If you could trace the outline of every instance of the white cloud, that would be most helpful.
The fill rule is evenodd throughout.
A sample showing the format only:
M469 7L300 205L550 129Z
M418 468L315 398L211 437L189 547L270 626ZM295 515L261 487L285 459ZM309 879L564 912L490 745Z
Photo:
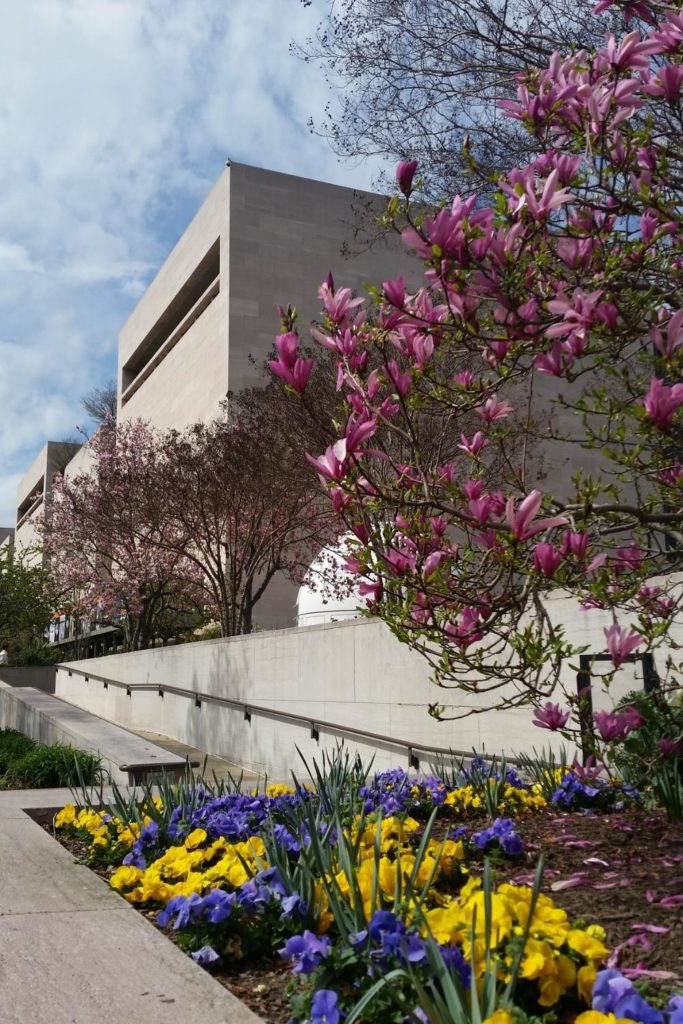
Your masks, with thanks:
M288 56L289 39L310 35L319 14L295 0L24 0L4 6L0 53L0 133L4 140L0 182L0 526L13 523L16 481L46 441L71 435L81 417L80 396L114 374L117 330L221 170L227 154L239 161L351 185L369 186L374 168L343 168L324 142L308 133L306 119L321 114L327 97L321 72Z

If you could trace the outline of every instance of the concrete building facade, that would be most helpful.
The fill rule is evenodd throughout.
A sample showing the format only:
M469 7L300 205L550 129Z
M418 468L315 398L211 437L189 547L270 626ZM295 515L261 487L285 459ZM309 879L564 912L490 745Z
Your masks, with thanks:
M342 256L342 248L353 245L355 203L373 201L371 196L350 189L238 164L228 165L123 327L119 341L118 379L120 419L143 417L159 428L179 428L215 416L228 391L238 391L262 380L261 367L272 347L279 325L276 306L291 303L299 310L303 336L306 325L319 315L318 286L330 270L339 283L359 290L366 283L401 273L415 277L416 265L399 243L377 242L373 248L350 257ZM384 199L373 197L378 212L383 209Z
M14 537L15 552L31 562L40 562L43 557L41 553L42 538L41 527L44 520L47 498L51 492L53 480L56 475L63 472L82 447L79 443L53 441L46 443L22 477L17 488L16 515L16 523Z

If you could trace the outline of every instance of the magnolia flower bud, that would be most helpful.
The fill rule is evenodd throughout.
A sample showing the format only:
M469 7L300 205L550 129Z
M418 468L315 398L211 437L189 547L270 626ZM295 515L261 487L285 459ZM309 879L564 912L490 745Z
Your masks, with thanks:
M404 195L408 196L411 192L413 179L418 166L418 160L407 160L399 163L396 169L396 180L399 188Z

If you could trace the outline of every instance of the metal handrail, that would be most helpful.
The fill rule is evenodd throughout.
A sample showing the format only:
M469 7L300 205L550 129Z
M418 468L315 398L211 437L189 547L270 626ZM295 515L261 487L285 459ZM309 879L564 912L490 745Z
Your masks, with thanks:
M407 752L410 767L419 769L419 759L417 751L450 757L471 758L474 751L463 751L395 738L346 725L326 721L313 717L253 704L239 699L223 697L201 691L190 690L161 683L127 683L64 665L56 665L58 671L66 671L70 677L74 674L103 683L105 689L112 686L126 690L128 696L132 696L132 691L157 692L161 698L167 693L195 700L195 707L201 707L202 703L222 705L242 712L246 721L250 723L252 715L290 722L310 728L310 737L317 741L321 731L340 735L344 738L358 738L376 741L386 746L402 749ZM505 757L507 764L518 765L522 763L519 758ZM491 760L495 755L480 754L484 759Z

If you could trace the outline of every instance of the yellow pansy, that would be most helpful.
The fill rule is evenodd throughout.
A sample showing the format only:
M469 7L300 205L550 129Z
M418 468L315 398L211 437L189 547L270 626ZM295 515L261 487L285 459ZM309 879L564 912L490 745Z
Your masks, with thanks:
M631 1018L616 1018L614 1014L604 1014L594 1010L590 1010L582 1013L575 1019L575 1024L634 1024Z
M524 951L525 955L521 967L521 977L528 979L535 979L554 972L554 954L552 948L545 942L530 938L526 943Z
M137 884L141 879L143 875L143 871L137 867L131 866L120 866L114 873L110 879L110 886L119 891Z
M201 828L196 828L185 837L184 845L187 850L193 850L203 844L207 840L208 836L207 832Z
M513 1024L513 1019L511 1014L508 1010L498 1009L489 1017L484 1020L483 1024Z
M172 886L162 880L154 873L145 872L142 882L139 888L142 901L168 902L175 894Z
M75 806L71 804L66 804L64 808L55 815L54 822L55 828L63 827L74 823L76 819L76 810Z
M590 1006L592 999L592 993L597 974L596 967L592 963L579 968L577 975L577 989L582 1000Z
M462 924L462 917L460 909L456 903L451 903L443 907L436 907L427 911L425 917L429 930L437 941L441 943L461 943L464 939ZM424 935L427 931L423 926L420 930Z
M569 948L580 954L588 960L602 961L608 956L609 952L602 942L585 931L577 929L571 929L567 936L566 941Z
M539 983L540 993L538 1001L541 1006L553 1006L576 981L576 965L566 956L560 954L554 962L555 973L549 977L541 979Z

